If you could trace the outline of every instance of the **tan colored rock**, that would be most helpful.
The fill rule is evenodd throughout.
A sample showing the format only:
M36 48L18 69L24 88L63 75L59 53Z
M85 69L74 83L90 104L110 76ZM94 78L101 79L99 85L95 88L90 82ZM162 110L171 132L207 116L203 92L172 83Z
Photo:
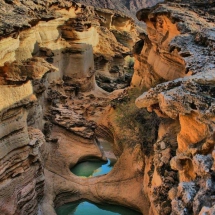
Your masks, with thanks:
M15 50L19 47L20 43L19 39L17 38L18 39L10 38L6 38L0 41L0 48L1 46L0 51L1 53L0 58L1 62L0 60L0 66L3 66L4 62L8 61L12 62L12 61L16 60L14 50Z
M45 174L47 180L46 184L49 192L46 192L45 198L42 205L42 209L44 213L54 214L53 210L49 206L54 199L56 205L60 205L66 202L78 200L84 198L99 203L103 203L104 201L122 205L134 208L145 213L148 209L148 203L144 202L145 198L142 194L142 178L141 173L143 166L141 150L139 146L137 146L132 150L128 148L124 150L112 171L106 175L98 177L86 178L77 177L68 170L78 162L90 156L101 158L103 157L98 147L93 140L90 141L72 134L68 131L57 126L54 126L50 139L57 138L57 142L50 142L44 146L44 161L46 168ZM127 167L129 167L130 171L126 171ZM64 194L66 190L66 199Z
M126 1L120 0L116 2L112 0L104 1L106 0L90 0L92 1L86 0L79 0L76 2L79 2L83 4L93 6L97 8L101 8L105 8L122 12L128 16L133 18L138 25L140 25L140 27L143 27L143 24L139 22L138 21L136 17L136 13L139 9L143 8L150 7L161 1L157 0L153 0L149 1L145 0L124 0ZM107 19L108 19L106 16L104 17ZM103 10L105 9L101 9Z
M39 214L55 214L54 207L67 201L85 198L97 202L109 201L115 204L119 204L134 208L139 211L147 210L148 205L143 202L147 199L141 195L142 181L141 174L143 163L136 159L141 156L140 147L136 147L132 154L127 148L119 161L118 168L112 174L90 179L84 179L73 175L68 169L82 160L92 156L105 160L106 158L99 148L95 138L96 121L101 115L108 102L107 94L95 85L94 54L110 61L118 57L124 61L124 57L129 54L130 48L136 35L132 19L118 13L114 13L110 28L118 31L118 35L125 35L121 42L129 41L129 48L118 41L115 35L102 25L102 20L93 8L65 0L60 2L39 1L15 2L8 3L0 1L1 10L0 15L0 78L0 149L0 200L0 210L2 214L12 215ZM128 165L132 172L125 173ZM64 199L65 190L68 195L68 200ZM117 189L116 195L112 196L112 191ZM131 36L134 31L135 37ZM46 136L42 135L42 130Z
M177 188L172 188L168 193L169 198L172 200L176 198L177 196Z
M33 94L33 90L32 85L30 81L29 80L26 84L19 86L5 85L1 85L0 88L1 88L0 93L0 103L1 105L0 109L1 111L12 106L14 104L16 104L28 98L35 99L32 95Z
M167 16L163 15L149 15L147 11L142 10L137 13L138 19L144 21L147 25L148 35L141 35L141 39L144 39L144 45L141 49L138 44L135 51L136 62L135 63L135 72L133 77L132 84L134 86L143 88L144 87L149 88L160 82L162 80L168 81L185 76L185 66L184 61L176 50L169 53L169 45L173 39L181 33L178 31L176 23L173 23Z
M181 127L181 130L177 137L178 143L178 152L182 152L187 150L191 144L196 144L206 138L206 137L208 133L208 128L205 124L200 122L196 119L197 115L193 114L189 114L191 115L180 115L179 118L180 123Z
M195 2L179 1L183 4L168 1L151 9L143 10L138 13L139 20L144 20L148 23L149 36L140 35L146 45L141 42L135 51L137 60L133 85L142 88L153 86L159 82L170 81L159 85L145 93L135 102L139 108L146 107L164 118L158 133L158 139L146 146L137 137L139 129L135 127L134 132L126 129L126 135L122 134L122 129L114 124L110 118L103 125L104 136L108 136L115 140L114 152L120 157L112 172L102 177L84 179L73 175L68 169L87 156L93 156L105 159L94 138L97 121L109 101L106 94L97 87L94 80L93 50L90 44L94 46L94 55L108 61L103 68L109 67L109 61L125 54L130 49L117 40L118 31L132 30L132 21L126 17L107 14L97 14L90 8L67 1L35 2L27 1L10 4L0 1L1 12L0 35L3 47L0 63L2 67L1 86L0 105L1 103L1 160L3 164L0 169L0 195L3 200L0 204L1 211L6 214L36 214L40 204L40 214L55 214L54 207L69 201L74 201L85 198L95 202L109 202L130 207L147 214L178 214L185 214L190 212L195 214L213 211L214 197L212 166L213 161L210 155L214 149L214 79L214 45L213 15L207 17L211 7L203 9ZM37 63L28 70L25 63L34 56L39 56ZM52 67L47 64L43 65L42 57L60 70L51 74L46 74ZM45 122L46 143L40 130L27 128L31 125L42 129ZM130 141L129 147L119 141L120 134ZM170 189L178 185L177 197L173 194L168 196ZM154 153L143 155L142 150L150 149ZM8 85L11 80L21 85ZM88 43L75 45L71 41ZM12 63L16 58L19 66ZM159 123L154 125L158 131ZM40 71L34 66L40 65ZM105 26L113 29L112 33ZM45 187L44 184L44 166L45 170ZM175 120L174 124L168 117ZM208 24L208 18L213 21ZM204 17L199 18L198 13ZM3 39L3 35L9 37ZM114 112L113 108L109 111Z
M181 155L179 156L175 156L177 157L172 158L170 164L172 169L180 171L179 172L179 178L181 182L188 182L194 180L196 178L196 174L194 170L193 164L191 158Z
M213 124L214 118L214 96L212 91L214 80L214 65L212 61L214 53L214 23L208 21L205 15L209 10L199 6L202 4L198 1L166 1L166 3L158 5L152 8L143 9L137 13L140 20L145 20L148 26L148 31L149 37L143 34L139 36L143 39L135 45L135 54L138 61L135 66L135 74L133 80L133 84L141 88L151 88L136 100L136 105L140 108L147 108L148 111L153 111L166 122L170 118L181 126L170 136L162 137L167 127L161 124L158 136L158 141L154 144L155 156L154 154L155 166L161 160L162 154L160 149L163 141L167 143L174 137L170 143L171 147L171 155L175 154L171 159L170 164L172 170L177 171L178 176L175 180L173 187L178 189L177 197L175 194L171 195L172 190L168 186L169 197L171 200L171 206L170 210L172 215L181 214L209 214L213 212L214 198L212 193L214 189L212 183L214 165L212 161L214 146L214 128ZM156 199L151 199L151 211L159 214L163 214L165 210L161 210L164 200ZM156 69L153 67L156 60L156 55L163 55ZM170 177L166 175L169 171L159 172L164 182ZM163 190L157 188L155 191L156 196L163 196ZM167 66L160 63L167 58L170 60ZM212 14L210 19L215 20ZM154 57L149 61L150 55ZM175 68L171 71L168 67ZM206 2L211 6L211 2ZM161 75L164 70L164 76ZM205 48L203 52L203 45ZM157 54L152 55L153 52Z
M42 79L45 74L47 73L56 71L58 69L53 66L45 61L44 59L40 58L32 58L25 61L19 62L15 61L15 62L11 64L7 63L4 64L4 66L0 67L0 76L2 80L3 78L3 84L2 82L3 85L5 81L10 83L23 82L24 82L28 80L38 80Z
M200 215L206 214L211 215L214 213L215 209L214 205L212 208L207 207L203 207L199 214Z

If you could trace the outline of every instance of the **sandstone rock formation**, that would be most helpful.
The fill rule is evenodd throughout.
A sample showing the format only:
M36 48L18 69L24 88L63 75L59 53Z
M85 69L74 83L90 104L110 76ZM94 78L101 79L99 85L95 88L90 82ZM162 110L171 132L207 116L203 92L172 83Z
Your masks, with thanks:
M1 69L1 91L0 95L1 125L1 175L0 191L1 201L1 214L35 214L37 211L38 205L43 196L44 188L44 178L42 160L40 148L45 142L44 136L39 126L42 122L38 122L38 127L33 128L29 122L30 114L31 110L36 103L37 99L33 89L32 80L40 80L46 72L50 72L54 70L54 67L46 62L42 59L28 59L30 60L22 63L24 64L18 64L14 63L10 65L6 64ZM35 122L38 119L43 112L39 112L34 118ZM36 92L42 92L38 89Z
M117 0L119 1L113 0L107 0L109 1L99 0L75 0L75 2L79 2L88 5L101 8L106 8L120 11L129 16L135 19L136 19L136 13L139 9L153 6L154 5L157 3L163 1L161 0L141 0L143 1L137 0ZM142 24L140 23L136 22L140 25Z
M213 88L214 82L214 17L212 12L214 9L214 1L205 2L197 1L167 1L163 4L150 8L140 10L137 14L138 19L144 21L147 25L148 35L143 35L142 41L137 44L135 50L135 55L137 59L135 66L135 74L132 81L133 86L151 88L140 96L136 101L136 105L140 108L147 108L150 112L155 111L159 117L163 118L163 122L159 128L159 133L164 135L159 137L157 141L154 145L154 166L149 171L152 176L152 187L147 191L151 202L151 214L214 214L214 156L214 128L213 124L214 114L213 108L214 108ZM178 177L173 176L176 170L178 173ZM171 126L175 124L175 129Z
M126 149L114 171L109 175L92 179L82 179L72 174L69 169L84 158L95 157L105 160L104 154L99 148L95 132L98 120L109 101L108 94L97 86L95 80L94 56L98 63L103 59L106 63L99 68L107 67L106 72L110 69L108 64L116 59L124 65L124 57L130 54L132 44L136 37L136 31L132 19L124 15L107 10L98 10L68 1L41 1L37 2L29 1L1 1L0 3L1 10L0 35L0 79L1 149L0 213L6 215L45 214L56 214L54 208L66 202L84 198L101 203L108 202L114 204L120 204L141 211L149 206L142 204L146 198L141 195L142 180L139 174L142 164L137 165L129 160L135 160L141 148L137 148L133 153ZM130 166L131 172L124 174L126 164ZM111 191L118 189L114 196ZM130 189L131 196L126 192ZM126 160L127 155L130 159Z
M214 214L214 171L215 167L214 130L214 21L214 2L209 0L205 2L195 0L167 1L153 7L140 10L137 14L138 20L146 22L148 34L142 33L134 48L135 62L135 71L132 81L132 88L125 90L119 90L109 94L97 86L95 79L96 74L102 85L108 80L113 84L110 89L120 88L121 82L115 85L117 79L122 73L125 62L124 57L131 57L131 47L137 37L134 22L126 15L107 9L96 9L69 1L16 1L0 0L0 154L0 212L4 215L24 215L29 214L56 215L54 208L68 202L84 199L99 203L117 204L130 207L145 214L156 215ZM75 176L69 169L79 162L90 157L106 160L105 152L100 149L98 137L111 141L113 145L113 150L118 160L112 171L107 175L87 179ZM124 3L131 8L137 3L137 7L145 2L131 1ZM118 7L123 3L115 4L108 0L106 7ZM136 101L137 108L134 104L134 99L141 94ZM146 88L151 88L146 92L142 94Z

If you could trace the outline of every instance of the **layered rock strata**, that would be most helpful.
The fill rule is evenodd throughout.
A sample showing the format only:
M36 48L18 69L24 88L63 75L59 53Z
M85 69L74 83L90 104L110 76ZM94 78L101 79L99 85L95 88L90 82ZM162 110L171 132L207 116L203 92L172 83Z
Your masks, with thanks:
M181 214L214 214L214 110L213 106L214 102L214 30L213 1L207 1L207 7L200 1L169 1L151 8L141 10L136 14L139 20L146 22L149 35L141 34L141 40L135 45L135 72L132 82L132 86L140 89L151 88L136 100L136 105L140 108L147 108L150 112L154 111L161 119L143 110L139 112L131 105L133 95L124 95L128 92L116 92L110 95L97 87L95 80L95 69L107 74L110 70L114 75L123 65L123 58L128 55L133 41L133 36L128 31L135 33L133 22L128 17L109 10L98 10L68 1L35 2L29 1L0 1L1 11L0 36L0 108L1 112L0 153L1 166L0 177L1 214L13 215L18 214L55 214L54 208L66 202L86 199L100 203L109 203L127 206L146 214ZM90 157L107 159L99 147L97 136L114 141L114 152L118 156L118 160L112 172L107 175L86 179L74 176L69 169L79 162ZM134 119L144 127L143 131L135 124ZM123 115L127 116L119 124L117 120ZM124 109L119 109L119 105L125 104Z
M106 1L102 0L103 1L99 0L77 0L74 2L79 2L88 5L93 6L97 8L99 7L102 8L106 8L114 10L120 11L129 16L129 17L133 17L135 19L139 26L142 26L141 22L137 22L139 21L136 19L136 12L141 8L151 7L152 6L163 0L149 0L151 1L145 0L142 1L138 0L124 0L126 1L118 0L120 1L110 0Z
M132 35L123 32L130 31L136 35L133 22L129 17L105 10L95 11L92 7L88 7L68 1L35 2L31 1L0 1L1 11L0 36L0 70L1 138L1 174L0 191L1 201L0 208L1 214L9 215L42 214L56 214L54 208L66 202L84 198L101 203L107 202L131 207L142 212L148 206L143 204L145 197L140 195L142 180L138 173L142 167L125 159L128 155L133 161L140 149L136 149L132 154L127 150L118 163L112 174L92 179L82 179L73 175L69 169L81 160L90 157L95 157L105 160L106 158L100 149L95 133L97 122L109 101L108 94L96 86L95 75L94 57L104 59L107 64L115 58L122 60L129 54L133 39ZM130 166L131 172L124 174L126 164ZM112 21L107 20L109 16L113 16ZM117 191L113 197L112 193L117 188ZM130 184L134 184L135 189L131 188ZM130 189L131 196L126 192Z
M208 1L207 4L199 1L166 1L166 3L150 8L140 10L137 14L138 19L146 22L148 31L148 35L144 35L143 41L139 42L136 46L136 51L137 61L135 67L135 74L133 78L133 85L141 87L152 88L136 99L136 105L140 108L147 108L150 112L154 110L163 122L160 126L158 139L154 146L154 160L153 167L147 170L151 177L151 184L146 191L151 201L151 207L150 214L170 214L174 215L179 214L214 214L214 144L214 97L213 88L214 82L214 28L213 15L214 5L213 1ZM178 178L175 174L177 170Z

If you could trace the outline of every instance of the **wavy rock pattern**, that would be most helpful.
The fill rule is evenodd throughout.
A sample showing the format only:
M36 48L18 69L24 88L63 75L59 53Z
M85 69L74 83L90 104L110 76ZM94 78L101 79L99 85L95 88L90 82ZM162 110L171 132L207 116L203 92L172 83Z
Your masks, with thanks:
M214 77L214 64L212 59L214 58L214 16L212 12L214 8L214 1L207 1L207 7L205 2L197 1L166 1L166 3L150 8L141 10L137 13L138 19L146 22L148 31L148 36L144 35L144 46L136 45L136 51L137 59L135 75L133 81L133 85L151 88L136 100L136 105L140 108L144 107L151 111L155 111L157 115L166 120L171 119L179 124L178 131L173 135L175 139L175 144L171 146L172 154L169 171L178 171L179 177L179 182L175 181L171 187L167 188L168 196L164 197L171 203L170 209L168 213L161 210L163 202L157 202L152 198L151 204L152 214L185 214L212 214L214 211L214 198L213 191L214 171L213 167L214 163L213 154L215 142L214 141L214 128L213 124L214 116L214 97L213 93ZM161 190L164 185L158 184L152 188L159 190L156 194L163 197L163 194ZM159 175L164 181L168 177L161 171Z
M114 74L118 71L117 64L123 67L124 57L130 54L130 49L137 36L133 20L126 15L106 9L96 9L69 1L0 1L0 170L0 214L10 215L41 214L55 214L54 207L70 201L75 201L83 198L102 203L106 202L128 206L149 215L163 215L214 214L214 172L215 168L214 111L214 14L214 2L210 0L204 2L195 0L167 1L153 7L140 10L137 14L137 18L146 23L148 34L142 33L134 49L135 59L135 73L132 80L132 87L151 88L136 100L136 105L140 108L147 108L150 112L154 111L161 118L156 141L152 146L142 146L151 151L144 154L140 144L132 144L133 148L115 148L120 158L110 174L95 178L85 179L74 176L69 169L78 162L91 156L106 160L105 156L99 148L96 134L112 139L116 138L105 126L113 128L108 120L99 127L97 123L104 111L115 111L106 109L111 98L118 95L109 96L95 84L95 69L106 73L110 71ZM126 1L126 7L140 6L141 2L129 1L130 5ZM109 0L105 6L112 7L113 3Z
M96 157L105 160L106 158L99 148L95 136L96 122L108 104L108 94L96 86L94 58L104 59L107 65L112 61L116 58L121 60L122 66L124 62L124 57L130 54L130 49L136 38L136 31L133 19L113 11L100 9L99 10L69 1L6 1L0 0L0 6L0 128L0 211L1 215L55 214L54 207L69 201L84 198L97 202L109 201L118 204L133 207L137 210L143 210L142 198L138 200L141 190L141 180L134 175L140 170L136 166L131 173L124 176L122 185L120 181L121 173L117 173L119 177L111 176L87 180L78 178L71 173L69 168L86 157ZM129 182L135 184L136 188L131 190L132 194L131 200L127 195L125 187L129 188ZM115 196L109 195L118 185L118 190ZM134 160L138 150L131 156ZM120 167L125 165L123 158ZM123 45L128 41L129 45ZM104 71L109 72L108 67ZM104 188L108 185L109 189Z

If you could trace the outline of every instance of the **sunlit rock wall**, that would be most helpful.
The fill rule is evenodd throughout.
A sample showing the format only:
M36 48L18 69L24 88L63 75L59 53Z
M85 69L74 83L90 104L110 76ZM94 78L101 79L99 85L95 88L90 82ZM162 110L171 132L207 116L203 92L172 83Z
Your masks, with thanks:
M94 58L98 56L110 61L116 56L123 58L130 49L119 42L111 31L113 29L120 31L134 31L134 23L130 18L114 12L111 16L116 17L110 23L108 29L104 25L110 12L104 11L101 15L92 8L69 1L45 1L36 3L32 1L22 2L0 0L0 127L0 200L0 213L4 215L49 214L54 214L54 201L57 194L51 190L47 192L48 181L46 168L54 165L59 162L57 157L54 164L49 156L54 152L49 149L48 141L50 121L84 138L92 139L94 133L89 131L95 125L89 120L83 128L71 126L74 120L78 119L75 112L68 118L69 109L64 99L82 92L90 92L96 88ZM97 149L96 153L92 150L96 147L93 141L89 141L91 145L89 150L97 156L102 157L101 152ZM63 116L59 117L58 112L54 110L58 106ZM57 190L60 194L67 185L62 183L62 189ZM43 201L47 201L45 209L40 207ZM48 195L48 200L44 198L44 192ZM86 121L82 116L80 120ZM55 172L51 176L56 177ZM67 121L71 128L66 125ZM129 40L133 41L130 35ZM111 41L108 41L110 35ZM52 115L48 116L51 111ZM65 172L69 171L69 167Z
M148 183L149 187L145 191L149 196L151 203L151 214L214 214L214 147L215 143L214 138L214 94L213 92L215 64L213 62L214 54L214 16L211 12L214 7L213 1L208 1L207 4L199 1L166 1L166 3L149 9L140 10L137 14L139 20L146 21L148 32L136 46L136 51L137 61L135 67L135 73L133 81L133 86L151 88L136 100L136 105L140 108L147 108L150 112L155 111L162 120L159 129L158 139L154 146L153 163L147 162L151 167L145 170L146 179L143 183Z

